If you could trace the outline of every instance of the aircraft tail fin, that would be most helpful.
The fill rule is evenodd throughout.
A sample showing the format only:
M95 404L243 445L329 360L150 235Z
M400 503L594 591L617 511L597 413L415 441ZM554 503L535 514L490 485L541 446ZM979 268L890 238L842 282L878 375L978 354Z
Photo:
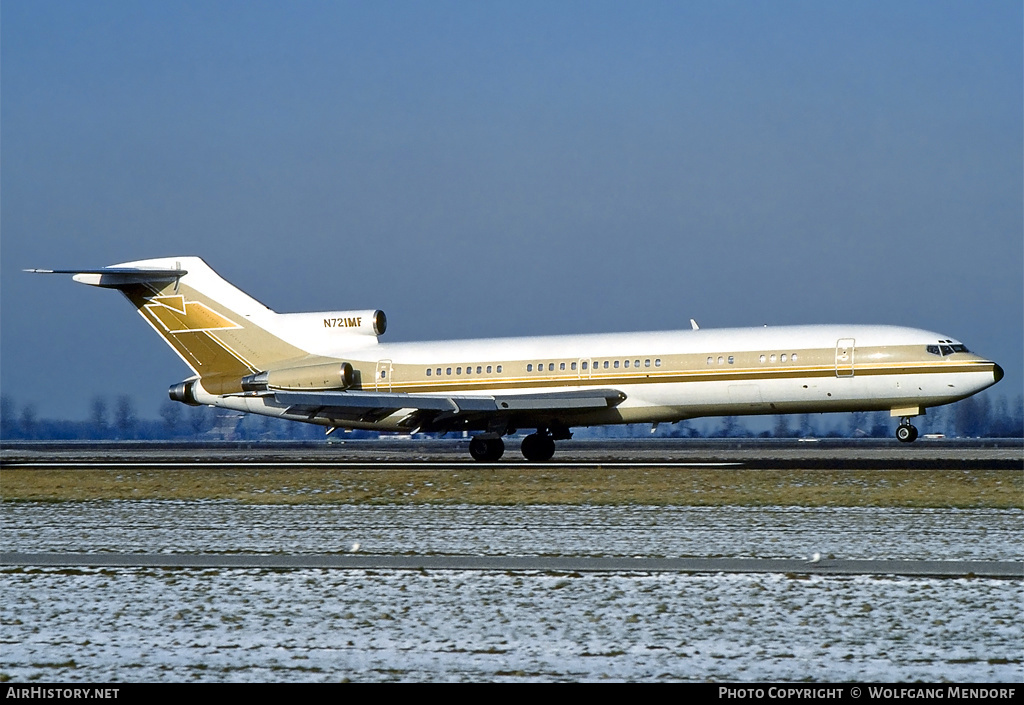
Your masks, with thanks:
M117 289L125 295L141 315L194 372L202 377L204 389L216 395L241 391L241 377L265 370L279 362L310 357L307 351L289 343L271 331L282 328L277 319L283 317L230 284L198 257L175 257L128 262L100 269L54 270L26 270L31 272L72 274L75 281L94 286Z

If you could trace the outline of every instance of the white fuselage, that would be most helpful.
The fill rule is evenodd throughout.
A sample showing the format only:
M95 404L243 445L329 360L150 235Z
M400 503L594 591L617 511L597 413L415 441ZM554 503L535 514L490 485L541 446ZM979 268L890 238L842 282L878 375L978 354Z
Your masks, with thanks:
M404 343L382 343L318 352L351 363L358 372L361 389L414 394L441 394L466 397L567 391L598 388L621 390L626 399L613 408L577 413L562 412L548 415L566 425L670 422L702 416L884 410L895 416L916 416L927 408L960 400L995 383L1003 373L994 363L969 352L951 352L964 346L937 333L894 326L818 325L792 326ZM289 417L286 409L276 407L268 397L257 395L214 395L196 391L199 402L245 411ZM401 410L370 422L339 423L330 419L302 419L316 423L383 430L409 430L402 422L410 415Z

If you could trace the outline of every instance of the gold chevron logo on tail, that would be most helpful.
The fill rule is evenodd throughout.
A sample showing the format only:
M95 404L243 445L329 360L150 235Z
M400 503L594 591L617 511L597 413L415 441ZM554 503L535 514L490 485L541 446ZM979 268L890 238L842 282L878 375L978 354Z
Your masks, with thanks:
M152 296L143 307L152 319L159 323L168 333L175 334L220 330L241 329L240 325L198 301L185 301L184 295Z

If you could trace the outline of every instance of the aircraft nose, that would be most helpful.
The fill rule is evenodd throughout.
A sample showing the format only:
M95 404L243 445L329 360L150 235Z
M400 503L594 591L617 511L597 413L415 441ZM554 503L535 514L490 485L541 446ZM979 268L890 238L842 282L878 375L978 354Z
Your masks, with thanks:
M1004 372L1002 368L998 364L994 364L993 369L994 382L998 382L1004 377Z

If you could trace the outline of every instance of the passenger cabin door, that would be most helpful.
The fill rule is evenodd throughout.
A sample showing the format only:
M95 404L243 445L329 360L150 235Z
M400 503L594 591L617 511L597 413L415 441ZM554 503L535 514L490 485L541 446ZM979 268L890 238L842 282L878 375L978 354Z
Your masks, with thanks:
M854 377L855 340L851 338L842 338L837 341L836 348L835 361L836 377Z
M393 371L391 359L378 361L376 368L375 381L375 388L378 390L391 391Z

